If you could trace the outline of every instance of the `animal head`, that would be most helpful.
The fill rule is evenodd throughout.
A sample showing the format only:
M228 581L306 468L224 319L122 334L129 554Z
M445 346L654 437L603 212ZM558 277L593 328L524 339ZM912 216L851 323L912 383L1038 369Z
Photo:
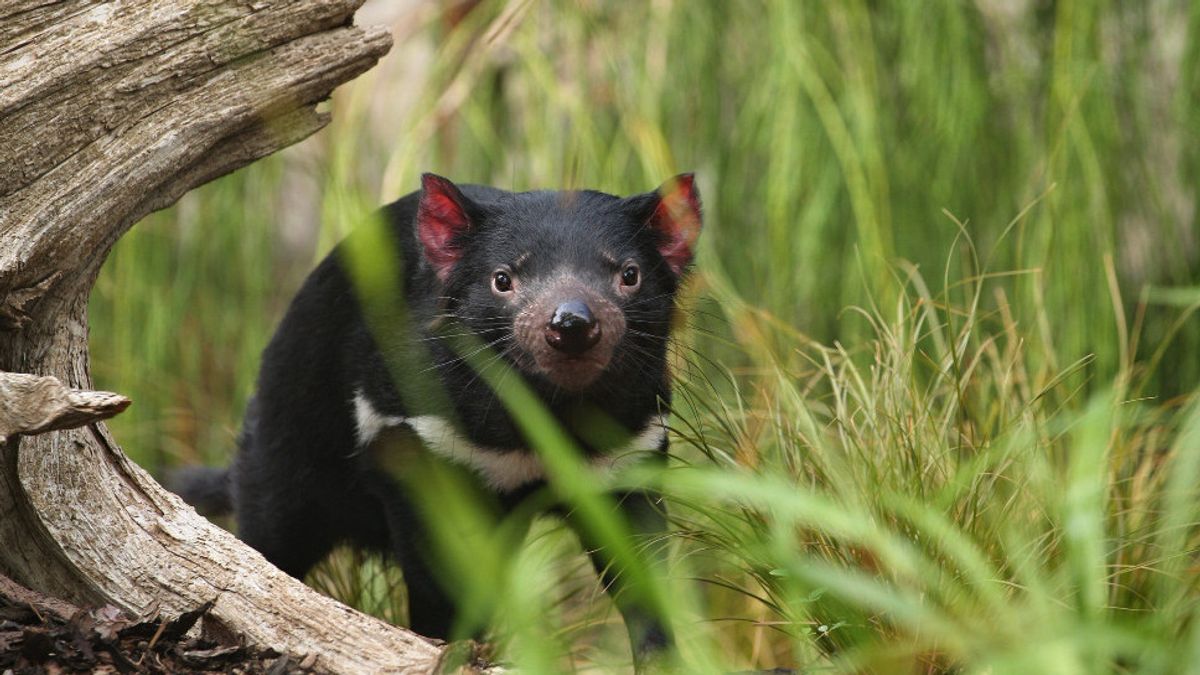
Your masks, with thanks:
M675 177L655 191L626 198L590 191L508 193L503 191L462 189L440 175L424 174L415 225L422 257L451 313L527 375L567 391L582 392L619 366L632 367L656 358L660 368L678 284L690 265L701 222L700 198L691 173Z

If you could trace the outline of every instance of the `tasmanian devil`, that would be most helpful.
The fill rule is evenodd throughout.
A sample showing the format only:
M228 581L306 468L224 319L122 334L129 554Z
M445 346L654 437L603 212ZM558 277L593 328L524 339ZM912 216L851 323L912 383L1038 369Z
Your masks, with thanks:
M382 209L384 240L394 248L392 278L402 327L371 319L380 298L365 298L356 267L372 258L350 255L354 242L344 242L306 279L265 351L255 396L247 411L237 457L229 469L192 472L179 481L179 492L198 506L232 505L240 537L283 570L300 578L339 542L391 553L401 565L408 589L412 629L427 636L449 638L457 623L454 585L431 554L429 518L437 518L437 507L417 504L410 483L421 464L387 463L376 450L385 439L408 438L425 456L458 468L500 513L513 512L538 493L546 478L542 463L492 388L449 337L468 335L524 380L594 466L605 467L632 453L666 456L664 417L670 398L667 345L677 289L691 261L701 225L700 199L691 174L678 176L656 191L625 198L590 190L513 192L477 185L458 186L443 177L425 173L421 189ZM638 659L670 643L670 633L642 596L616 593ZM635 492L613 496L635 532L649 534L665 530L665 517L654 494ZM622 589L621 571L580 533L610 588ZM413 382L433 379L440 394L424 396ZM412 354L426 354L430 368L415 368ZM449 404L441 409L429 403L441 396Z

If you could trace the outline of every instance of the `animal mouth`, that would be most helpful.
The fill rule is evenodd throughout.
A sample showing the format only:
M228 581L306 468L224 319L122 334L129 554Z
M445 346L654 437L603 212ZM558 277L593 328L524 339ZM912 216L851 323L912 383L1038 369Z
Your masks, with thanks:
M582 390L596 381L611 362L611 354L607 354L602 357L598 355L568 356L541 359L535 358L540 374L561 388L574 391Z

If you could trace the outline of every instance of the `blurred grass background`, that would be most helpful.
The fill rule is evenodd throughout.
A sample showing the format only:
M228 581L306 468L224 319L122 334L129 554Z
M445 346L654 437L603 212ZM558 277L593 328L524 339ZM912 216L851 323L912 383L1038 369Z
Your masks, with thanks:
M620 194L646 191L679 171L696 171L705 207L705 231L675 350L681 379L672 470L657 478L673 500L673 570L692 668L789 665L861 672L1185 672L1200 660L1195 489L1200 449L1190 402L1200 376L1200 255L1196 204L1200 172L1200 5L1183 1L1023 0L818 3L799 0L411 2L371 0L358 22L389 22L397 45L377 68L335 93L331 127L306 142L202 188L137 226L113 251L91 300L93 369L97 386L131 396L136 404L111 424L129 454L150 469L228 461L262 348L303 276L347 232L361 205L376 206L416 189L421 171L512 189L589 187ZM530 668L617 668L622 661L618 621L562 531L546 524L529 540L508 593L515 625L497 627L508 657ZM322 587L394 620L403 617L345 555L320 572Z

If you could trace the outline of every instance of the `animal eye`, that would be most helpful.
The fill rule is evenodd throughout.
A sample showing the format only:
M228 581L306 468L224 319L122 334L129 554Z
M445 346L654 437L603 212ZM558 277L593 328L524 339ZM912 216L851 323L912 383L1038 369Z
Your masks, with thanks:
M492 282L494 290L499 293L506 293L512 290L512 280L508 273L503 270L499 270L494 273Z
M621 281L624 286L634 286L638 284L639 278L639 271L637 266L632 265L625 267L621 274Z

